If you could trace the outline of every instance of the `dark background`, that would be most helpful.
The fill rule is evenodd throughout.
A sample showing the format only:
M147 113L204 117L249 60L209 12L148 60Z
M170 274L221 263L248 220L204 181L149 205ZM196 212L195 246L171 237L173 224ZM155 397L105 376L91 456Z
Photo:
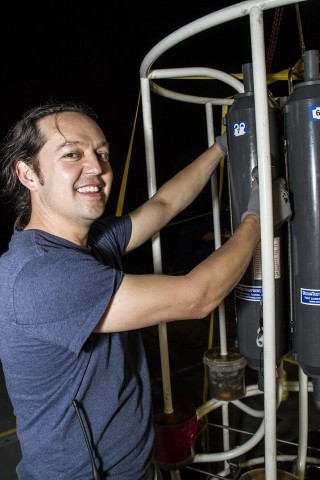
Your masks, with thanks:
M0 93L0 138L25 110L50 98L61 100L80 100L92 106L98 114L111 146L111 161L115 176L112 198L107 207L107 214L115 213L137 105L140 86L139 68L144 57L159 41L182 26L205 15L239 2L215 0L164 0L156 2L139 1L93 0L89 2L57 1L10 3L0 21L1 88ZM204 108L200 106L176 102L152 94L158 186L206 148L207 144ZM215 68L231 73L241 73L242 65L251 61L249 16L242 18L208 30L183 42L167 52L156 61L153 67L158 68L197 66ZM197 217L189 225L182 223L183 227L167 229L168 242L172 236L174 243L168 263L168 271L185 269L185 261L178 262L177 254L192 255L191 263L200 259L197 250L206 250L206 245L196 243L210 227L210 198L206 189L199 198L177 221ZM270 71L275 72L292 67L301 57L301 37L299 33L296 6L292 4L283 7L278 33L275 37L272 28L276 9L264 12L266 55L272 39L276 43ZM141 108L140 106L134 140L123 212L128 212L147 199L147 186ZM320 17L320 4L318 0L298 3L304 44L307 49L320 49L319 21ZM180 81L163 81L164 86L190 93L219 97L224 97L236 93L228 87L213 81ZM11 208L2 201L0 207L0 253L6 250L12 232L13 216ZM134 254L134 261L127 260L127 270L149 270L150 246L146 245ZM272 86L275 95L287 95L287 82ZM189 250L185 248L186 240L191 241Z
M49 99L64 100L74 99L87 103L96 110L111 146L111 161L115 176L112 196L106 210L107 215L115 213L138 102L140 83L139 69L144 57L158 42L179 28L205 15L239 2L231 0L160 0L156 2L111 0L71 1L51 0L43 2L9 2L0 18L0 53L1 75L0 104L0 139L24 111ZM205 115L203 106L175 102L153 94L152 99L157 177L158 186L189 162L207 147ZM247 16L203 32L174 47L155 62L154 68L162 68L195 66L215 68L230 73L241 73L242 65L251 61L251 48L249 20ZM164 273L178 273L190 268L213 250L210 189L206 188L196 201L162 232ZM276 9L264 12L266 57L274 41L274 53L270 58L270 72L275 73L293 67L301 57L303 43L306 50L320 49L320 0L309 0L298 4L301 18L302 38L299 34L296 6L292 4L283 7L277 35L272 34ZM200 321L168 322L168 331L172 385L173 394L188 398L197 405L203 402L204 378L202 357L208 342L211 320L207 318ZM133 146L123 212L132 210L148 198L141 110L140 105ZM157 326L143 330L154 398L162 398L162 386ZM171 80L160 83L186 93L226 98L236 92L216 81ZM297 438L297 398L291 394L278 413L277 432L291 442ZM17 438L5 437L7 448L1 450L0 465L3 478L15 479L15 467L21 456ZM125 270L140 273L152 271L151 246L149 242L125 258ZM0 200L0 254L7 249L14 221L12 209ZM16 425L0 367L1 430L8 431ZM228 340L232 345L236 334L232 296L225 302ZM319 437L319 415L309 409L309 421L318 453ZM287 81L269 85L274 96L287 96L288 90ZM242 432L254 430L237 414L232 421ZM228 232L228 207L223 203L221 217L222 232ZM213 344L219 345L219 324L215 317ZM211 451L220 451L219 438L215 429ZM221 111L215 107L217 120L215 134L220 134ZM182 478L198 478L194 472L186 470ZM256 372L249 371L248 385L252 375L256 381ZM243 439L237 438L236 444L241 444ZM222 423L213 416L214 423ZM263 447L256 455L263 455Z

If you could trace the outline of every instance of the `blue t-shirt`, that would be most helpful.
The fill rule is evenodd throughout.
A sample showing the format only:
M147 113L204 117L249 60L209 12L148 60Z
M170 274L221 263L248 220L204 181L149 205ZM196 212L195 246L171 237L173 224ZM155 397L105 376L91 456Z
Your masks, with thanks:
M92 479L92 471L88 449L72 402L75 398L81 406L81 412L94 454L96 464L109 480L137 480L143 477L150 463L153 441L150 387L148 369L141 336L138 330L120 333L96 334L92 332L122 281L121 258L131 234L131 217L125 216L119 218L107 218L97 221L90 231L88 248L79 246L66 240L38 230L28 230L14 233L7 252L0 259L0 357L5 375L8 392L14 408L22 455L17 471L21 480L85 480Z

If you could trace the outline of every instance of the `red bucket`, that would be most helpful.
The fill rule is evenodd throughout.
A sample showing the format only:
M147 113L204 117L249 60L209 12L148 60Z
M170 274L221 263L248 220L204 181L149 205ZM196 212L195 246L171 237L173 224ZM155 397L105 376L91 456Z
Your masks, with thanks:
M153 410L155 428L154 457L161 469L170 470L177 470L189 464L194 460L195 452L195 435L198 429L198 422L196 416L196 409L194 405L188 401L182 398L175 397L171 400L174 411L170 414L164 413L164 401L155 401Z

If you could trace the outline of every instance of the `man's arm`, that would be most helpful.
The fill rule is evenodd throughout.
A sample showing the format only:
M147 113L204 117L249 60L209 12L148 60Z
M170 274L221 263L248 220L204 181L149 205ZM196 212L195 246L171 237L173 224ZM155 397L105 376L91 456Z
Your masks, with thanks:
M230 239L187 274L180 276L156 275L124 275L122 283L110 302L95 329L96 332L105 333L135 329L176 320L203 318L216 308L241 279L249 264L260 237L260 207L258 182L253 180L247 209L243 214L241 223ZM282 189L277 188L273 189L273 201L277 208L277 216L273 218L274 225L281 224L289 219L287 207L282 207L289 202L289 197L283 185Z
M225 244L187 274L182 276L154 275L125 275L119 288L97 326L95 332L105 333L135 329L175 320L203 318L216 308L238 282L248 266L260 237L260 222L256 215L248 214L232 237Z
M132 233L130 241L127 247L126 252L134 249L141 245L164 226L173 218L188 206L199 194L208 182L224 153L219 136L217 141L213 146L209 148L190 164L168 181L145 203L130 214L132 221Z

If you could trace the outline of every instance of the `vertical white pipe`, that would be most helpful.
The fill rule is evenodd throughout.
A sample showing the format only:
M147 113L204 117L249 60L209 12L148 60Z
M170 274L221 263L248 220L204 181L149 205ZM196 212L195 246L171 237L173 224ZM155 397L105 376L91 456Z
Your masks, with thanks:
M213 211L213 218L215 249L216 251L221 245L220 210L219 201L219 194L216 170L211 177L211 187ZM227 339L224 301L223 300L219 306L219 320L220 342L220 351L221 355L227 355ZM224 451L228 451L230 448L229 421L229 407L227 403L222 406L222 415L223 431L223 447ZM206 105L207 135L208 137L208 145L209 147L215 142L214 131L214 125L212 104L208 103ZM225 460L225 468L228 468L228 462Z
M141 92L141 98L143 118L144 137L145 143L146 164L147 172L148 186L148 190L149 198L155 193L157 189L156 184L155 161L154 151L153 130L152 120L150 86L148 78L140 78Z
M211 178L212 208L213 206L213 222L214 234L215 250L221 247L221 235L220 218L219 197L217 177L216 169ZM220 340L220 350L222 355L227 355L227 340L224 301L219 306L219 318ZM208 144L209 148L213 144L215 140L214 135L214 126L212 105L210 103L206 103L206 112L207 130Z
M228 452L230 449L230 445L229 424L229 404L227 403L223 405L222 406L222 414L223 434L223 448L224 452ZM227 460L225 460L224 465L227 469L229 465Z
M257 139L257 143L260 195L261 239L262 261L263 307L264 331L264 387L265 395L264 399L265 415L265 464L266 480L273 480L277 478L276 451L276 364L275 341L275 295L273 249L273 226L271 165L268 108L263 21L263 11L255 6L250 12L251 43L253 71Z
M152 118L150 87L149 80L145 78L141 78L141 95L144 131L148 189L149 199L156 191L156 180L155 163ZM167 328L165 323L159 325L159 340L163 387L164 407L164 413L173 413L171 385L170 370L169 354L167 336ZM162 263L161 250L160 235L158 234L153 236L152 241L153 264L155 273L162 273Z
M179 470L171 470L170 473L171 480L179 480L181 479Z
M307 455L308 437L308 376L304 374L302 369L299 365L299 441L295 475L301 480L305 479L306 459Z

